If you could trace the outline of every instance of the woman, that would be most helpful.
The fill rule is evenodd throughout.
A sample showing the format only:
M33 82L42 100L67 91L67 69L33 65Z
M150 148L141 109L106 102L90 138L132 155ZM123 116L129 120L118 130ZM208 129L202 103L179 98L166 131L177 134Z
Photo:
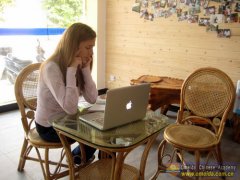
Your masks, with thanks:
M70 115L74 115L77 113L79 96L83 96L88 103L95 103L98 93L94 82L91 76L91 68L92 64L93 48L95 45L96 33L87 25L80 23L74 23L64 33L56 48L55 52L43 63L41 67L38 88L38 95L36 115L35 121L37 130L41 138L50 142L60 142L58 135L49 122L50 117L60 113L65 113ZM80 149L78 145L73 151L74 159L74 163L81 163L80 158ZM86 157L88 161L93 156L95 149L85 145Z

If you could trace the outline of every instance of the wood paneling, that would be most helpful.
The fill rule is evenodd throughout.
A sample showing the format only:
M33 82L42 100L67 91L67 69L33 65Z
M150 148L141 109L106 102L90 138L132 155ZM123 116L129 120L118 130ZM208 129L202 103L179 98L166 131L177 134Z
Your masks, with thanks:
M201 27L196 24L187 23L186 21L178 22L176 14L168 18L156 18L152 21L145 20L139 17L139 13L134 12L131 10L134 0L107 0L106 29L106 72L107 88L114 88L129 85L131 79L136 79L141 75L148 74L153 75L175 77L185 79L191 72L200 67L210 66L218 68L227 73L232 79L235 84L240 77L240 39L239 32L240 23L222 24L219 26L225 28L230 26L235 35L230 38L218 38L216 32L206 32L206 27ZM110 75L114 75L117 79L112 82L109 81Z

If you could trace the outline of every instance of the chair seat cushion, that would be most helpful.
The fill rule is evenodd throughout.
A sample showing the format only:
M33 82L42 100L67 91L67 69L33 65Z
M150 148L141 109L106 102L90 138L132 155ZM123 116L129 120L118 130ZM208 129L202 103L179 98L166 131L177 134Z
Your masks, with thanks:
M48 142L44 140L41 138L36 130L36 128L34 128L30 130L28 134L28 139L30 140L30 144L31 142L34 146L41 147L45 148L46 146L50 148L59 148L63 147L61 142L57 143L53 142Z
M208 148L217 144L217 138L215 134L209 130L205 128L198 126L190 125L176 124L172 124L167 127L164 132L164 138L169 142L183 148L197 149L201 149Z

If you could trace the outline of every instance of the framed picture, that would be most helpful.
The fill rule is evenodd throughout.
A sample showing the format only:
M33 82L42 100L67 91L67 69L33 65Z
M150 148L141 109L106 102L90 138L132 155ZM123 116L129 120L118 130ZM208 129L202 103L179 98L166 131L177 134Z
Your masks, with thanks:
M148 13L147 9L142 9L140 12L140 17L143 18L143 17L148 16Z
M168 0L167 3L167 7L169 7L176 8L177 4L177 1L175 0Z
M212 6L205 8L204 12L205 10L204 15L207 16L208 16L212 14L215 14L215 6Z
M167 0L161 0L160 5L160 7L165 8L166 4L167 4Z
M182 12L182 9L181 8L177 8L176 11L177 17L180 17Z
M223 6L223 13L225 16L229 16L231 13L231 6L230 5L227 5Z
M172 14L171 10L169 9L165 11L165 18L167 18L171 16Z
M207 8L210 0L204 0L203 3L202 7L203 6L205 8Z
M188 11L190 15L194 15L195 14L200 13L200 6L191 6L193 7L189 7Z
M216 24L211 24L207 26L206 25L206 29L207 33L209 31L217 31L218 29L218 25Z
M210 18L199 18L199 23L198 21L199 26L206 26L210 25Z
M198 15L189 15L189 16L187 20L189 23L197 23L198 21Z
M149 0L142 0L142 6L146 8L147 8L149 4L148 1Z
M192 4L196 4L196 0L190 0L191 5Z
M191 0L185 0L185 4L188 5L192 4L191 3Z
M154 8L156 9L162 7L160 6L161 2L159 0L158 2L154 2L153 5Z
M214 24L223 23L225 22L225 16L222 14L211 14L210 17L210 24Z
M234 11L236 12L240 12L240 2L236 2Z
M132 11L140 13L141 7L141 3L134 3L132 7Z
M153 21L154 17L154 14L150 13L149 12L148 19L149 20Z
M156 10L154 16L155 17L165 17L165 10L161 8L161 9Z
M217 32L217 37L223 38L221 37L230 38L231 37L231 33L230 29L218 29Z
M188 11L183 11L182 13L181 11L181 15L178 17L178 21L182 21L187 20L188 16Z
M230 22L238 22L238 13L232 13L230 16Z

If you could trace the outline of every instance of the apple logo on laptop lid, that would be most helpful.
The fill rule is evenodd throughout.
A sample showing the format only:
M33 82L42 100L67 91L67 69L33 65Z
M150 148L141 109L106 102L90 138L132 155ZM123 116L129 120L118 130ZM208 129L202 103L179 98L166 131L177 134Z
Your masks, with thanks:
M132 108L132 101L130 100L126 105L126 109L129 110L133 109Z

